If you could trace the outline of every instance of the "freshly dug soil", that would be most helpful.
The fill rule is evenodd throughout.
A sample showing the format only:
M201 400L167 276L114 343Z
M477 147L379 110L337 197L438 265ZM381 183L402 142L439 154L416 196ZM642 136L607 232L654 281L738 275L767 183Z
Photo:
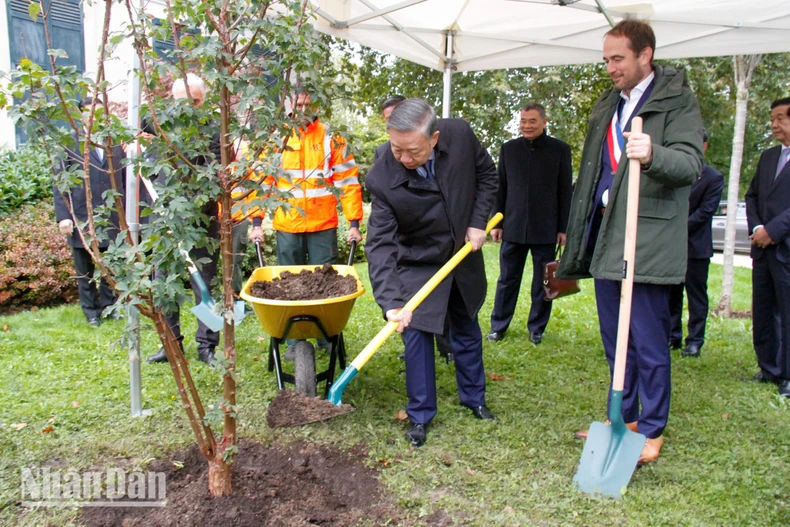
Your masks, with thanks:
M257 443L242 442L232 472L232 496L212 499L207 488L207 463L195 446L167 460L154 461L149 470L166 473L167 489L167 506L158 508L85 508L83 520L89 526L155 527L202 526L306 527L310 526L339 527L352 527L360 525L402 525L405 515L391 498L385 496L377 471L362 464L368 454L360 447L349 453L330 447L300 441L284 447L270 447ZM174 467L175 460L183 463L183 469Z
M275 300L289 300L294 301L323 299L343 296L355 293L357 289L357 281L352 275L342 276L328 263L312 271L306 269L297 274L287 271L283 272L279 278L275 278L271 281L256 281L250 289L250 293L255 297Z
M351 405L345 404L339 407L327 400L309 396L292 390L280 390L278 394L269 405L267 413L267 424L273 429L284 427L297 426L327 419L355 410Z

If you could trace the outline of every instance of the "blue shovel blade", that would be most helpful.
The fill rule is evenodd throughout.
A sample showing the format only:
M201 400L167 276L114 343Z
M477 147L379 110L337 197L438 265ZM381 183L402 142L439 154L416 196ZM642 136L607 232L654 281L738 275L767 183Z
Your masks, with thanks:
M575 483L582 492L620 498L624 494L635 469L646 441L645 435L630 431L623 423L611 425L600 422L595 422L590 426L588 437L585 443L583 453L574 479Z
M221 331L224 326L224 322L223 317L213 312L212 307L207 305L203 301L197 305L191 308L192 313L211 330L217 332Z

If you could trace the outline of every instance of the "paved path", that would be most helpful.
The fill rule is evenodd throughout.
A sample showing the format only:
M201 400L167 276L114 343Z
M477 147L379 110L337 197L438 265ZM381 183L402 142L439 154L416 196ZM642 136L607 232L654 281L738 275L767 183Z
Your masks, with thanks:
M752 261L751 257L747 254L742 254L736 253L734 256L734 266L739 267L752 268ZM711 262L717 264L723 265L723 253L719 252L714 252L714 256L711 258Z

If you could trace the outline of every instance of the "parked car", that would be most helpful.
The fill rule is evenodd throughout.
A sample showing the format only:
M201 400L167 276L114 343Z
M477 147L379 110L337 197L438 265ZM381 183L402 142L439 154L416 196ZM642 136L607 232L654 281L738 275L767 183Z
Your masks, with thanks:
M736 219L735 253L750 253L751 243L749 236L746 213L746 206L745 202L739 202L737 206ZM715 251L723 251L726 223L727 205L727 201L721 201L717 210L712 218L712 231L713 247Z

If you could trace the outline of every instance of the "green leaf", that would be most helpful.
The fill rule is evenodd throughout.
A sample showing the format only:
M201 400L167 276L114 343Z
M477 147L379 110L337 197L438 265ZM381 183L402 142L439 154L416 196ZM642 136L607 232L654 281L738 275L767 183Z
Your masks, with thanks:
M35 22L39 14L41 7L39 3L37 2L30 2L29 6L28 7L28 13L31 19Z

